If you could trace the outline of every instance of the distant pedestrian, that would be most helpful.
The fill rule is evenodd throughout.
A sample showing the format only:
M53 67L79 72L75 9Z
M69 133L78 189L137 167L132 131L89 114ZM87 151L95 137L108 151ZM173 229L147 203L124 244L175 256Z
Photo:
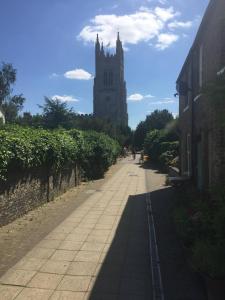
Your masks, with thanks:
M132 154L134 161L136 157L136 152L134 147L132 150Z
M142 164L143 164L144 160L144 150L141 150L140 154L140 158L139 163Z
M127 155L127 150L126 146L124 146L123 151L123 156L126 157Z

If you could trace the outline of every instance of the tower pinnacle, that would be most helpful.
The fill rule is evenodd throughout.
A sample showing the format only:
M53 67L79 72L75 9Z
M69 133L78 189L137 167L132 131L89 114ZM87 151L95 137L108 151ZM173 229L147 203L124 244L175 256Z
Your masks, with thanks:
M100 52L100 45L99 41L98 34L97 34L95 46L96 54L99 54Z
M104 55L104 50L103 41L101 44L101 51Z
M122 58L123 54L123 51L122 44L120 40L120 36L118 31L117 35L116 48L116 54L121 56Z

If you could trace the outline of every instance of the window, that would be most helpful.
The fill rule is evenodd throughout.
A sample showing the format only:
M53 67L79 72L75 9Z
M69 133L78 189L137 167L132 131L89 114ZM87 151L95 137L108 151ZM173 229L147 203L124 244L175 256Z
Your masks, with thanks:
M109 73L109 86L112 86L113 84L113 73L111 70Z
M104 71L103 80L104 87L112 87L113 85L113 72L111 71Z
M108 81L108 75L106 71L104 71L104 75L103 80L104 87L107 87Z

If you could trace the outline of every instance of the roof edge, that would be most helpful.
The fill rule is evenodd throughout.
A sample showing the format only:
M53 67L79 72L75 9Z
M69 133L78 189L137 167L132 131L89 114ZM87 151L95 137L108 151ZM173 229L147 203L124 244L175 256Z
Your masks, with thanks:
M207 22L208 18L209 19L211 12L211 11L213 7L216 3L217 0L210 0L210 1L206 9L199 27L193 43L190 49L183 65L180 72L178 77L176 81L176 84L180 79L180 78L182 75L186 65L192 53L192 52L196 45L202 32L203 28Z

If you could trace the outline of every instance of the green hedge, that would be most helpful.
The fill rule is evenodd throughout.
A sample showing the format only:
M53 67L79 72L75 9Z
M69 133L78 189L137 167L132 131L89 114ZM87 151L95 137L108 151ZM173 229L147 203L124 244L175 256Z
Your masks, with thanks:
M80 152L79 162L86 175L86 177L90 179L99 178L103 176L108 167L116 162L116 158L120 155L121 149L118 143L107 135L103 133L99 133L94 131L82 131L82 143L80 146L81 151ZM73 136L77 134L77 130L72 130L68 133Z
M167 133L163 130L153 130L148 133L145 139L144 146L144 150L146 154L150 157L150 160L163 163L168 165L174 158L178 156L179 143L178 141L174 141L174 136L168 133Z
M120 151L118 143L109 137L103 134L94 132L84 132L76 130L67 131L63 130L55 130L53 131L41 129L26 128L18 126L7 126L0 129L0 180L6 180L11 170L25 170L33 168L46 166L51 171L58 171L65 165L71 164L72 165L76 163L83 167L86 177L91 178L96 178L103 175L109 166L114 163Z

